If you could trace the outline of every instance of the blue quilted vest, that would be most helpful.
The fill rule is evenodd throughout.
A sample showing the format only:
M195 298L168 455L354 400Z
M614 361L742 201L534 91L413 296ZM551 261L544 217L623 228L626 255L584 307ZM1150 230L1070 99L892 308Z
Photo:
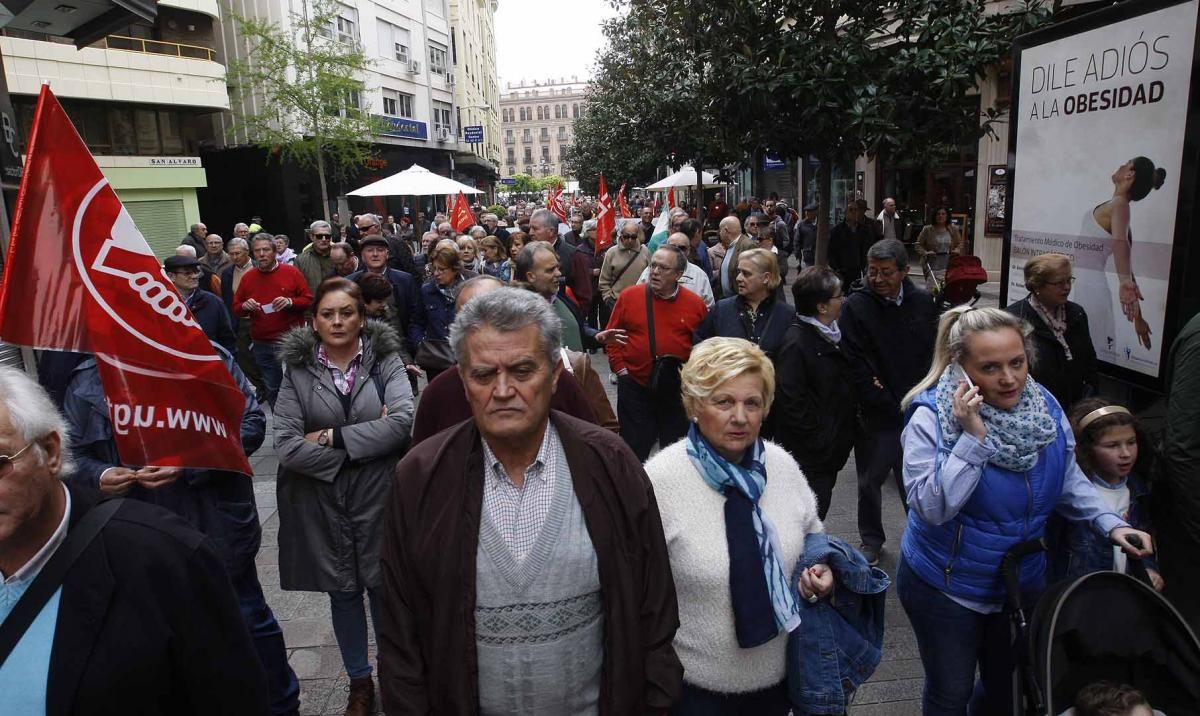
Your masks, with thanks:
M1062 409L1050 393L1039 385L1058 428L1056 440L1043 449L1036 465L1028 472L1015 472L987 463L971 498L954 518L940 526L927 523L913 511L909 511L907 528L902 541L902 553L906 562L924 581L950 595L980 602L1002 603L1006 594L1000 570L1004 554L1017 543L1043 536L1046 522L1060 499L1066 471L1073 456L1067 452L1066 437L1061 427ZM1040 587L1044 580L1046 564L1044 553L1025 558L1021 565L1021 588L1027 590ZM906 421L920 405L937 412L934 388L921 394L908 409ZM942 444L939 429L935 480L940 478L940 466L951 450Z

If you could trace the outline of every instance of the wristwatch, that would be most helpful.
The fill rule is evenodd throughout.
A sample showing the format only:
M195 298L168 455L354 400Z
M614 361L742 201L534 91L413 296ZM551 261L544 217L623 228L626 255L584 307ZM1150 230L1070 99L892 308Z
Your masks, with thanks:
M329 445L331 434L331 429L324 429L319 435L317 441L318 445L323 447Z

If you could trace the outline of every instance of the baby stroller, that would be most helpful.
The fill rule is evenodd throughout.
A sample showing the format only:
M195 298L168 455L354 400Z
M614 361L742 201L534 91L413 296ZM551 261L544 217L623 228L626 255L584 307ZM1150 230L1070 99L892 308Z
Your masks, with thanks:
M1003 571L1011 607L1018 668L1014 679L1015 709L1018 716L1057 716L1070 708L1079 689L1100 679L1128 684L1142 691L1154 709L1170 716L1194 716L1200 713L1200 641L1173 606L1153 589L1140 560L1130 560L1132 576L1112 571L1094 573L1052 585L1041 597L1028 624L1020 602L1019 567L1021 560L1046 548L1039 540L1019 544L1005 556Z
M938 280L927 260L921 260L923 272L927 285L933 288L934 297L940 313L963 304L973 305L980 297L979 286L988 281L988 276L978 256L951 256L946 267L944 282Z

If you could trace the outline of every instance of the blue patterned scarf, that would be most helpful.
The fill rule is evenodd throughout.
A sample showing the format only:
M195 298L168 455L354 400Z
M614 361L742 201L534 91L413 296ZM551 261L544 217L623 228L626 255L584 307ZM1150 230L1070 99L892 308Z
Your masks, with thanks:
M758 503L766 485L765 446L761 438L750 448L740 465L724 459L701 434L696 424L691 424L686 445L688 456L708 486L726 496L726 531L730 552L730 584L739 646L748 648L765 643L776 636L780 629L790 632L800 624L799 610L785 571L779 560L779 543L775 527L761 510Z
M1057 438L1057 426L1050 414L1044 396L1032 377L1028 375L1018 404L1014 408L1006 410L997 408L984 402L979 412L987 430L986 442L996 448L998 452L988 461L999 467L1018 472L1030 471L1037 463L1041 450ZM935 394L938 416L942 434L942 442L946 450L951 450L963 432L953 414L953 398L961 377L952 363L943 373L938 382Z

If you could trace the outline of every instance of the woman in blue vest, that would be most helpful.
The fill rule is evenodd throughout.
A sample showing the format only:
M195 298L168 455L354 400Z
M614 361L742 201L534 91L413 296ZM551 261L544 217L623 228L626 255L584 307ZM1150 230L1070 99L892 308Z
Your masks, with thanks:
M931 370L902 400L907 422L902 437L909 514L896 581L897 593L914 629L925 673L924 716L955 714L991 714L1011 714L1011 683L1014 667L1000 566L1005 552L1019 542L1041 537L1050 512L1087 524L1135 557L1149 555L1150 536L1133 529L1109 509L1074 460L1074 440L1069 422L1054 397L1029 376L1027 334L1019 318L998 309L961 307L947 312L940 321ZM1039 553L1021 564L1021 584L1026 604L1032 604L1045 586L1045 558ZM1138 534L1146 548L1135 548L1128 540Z

